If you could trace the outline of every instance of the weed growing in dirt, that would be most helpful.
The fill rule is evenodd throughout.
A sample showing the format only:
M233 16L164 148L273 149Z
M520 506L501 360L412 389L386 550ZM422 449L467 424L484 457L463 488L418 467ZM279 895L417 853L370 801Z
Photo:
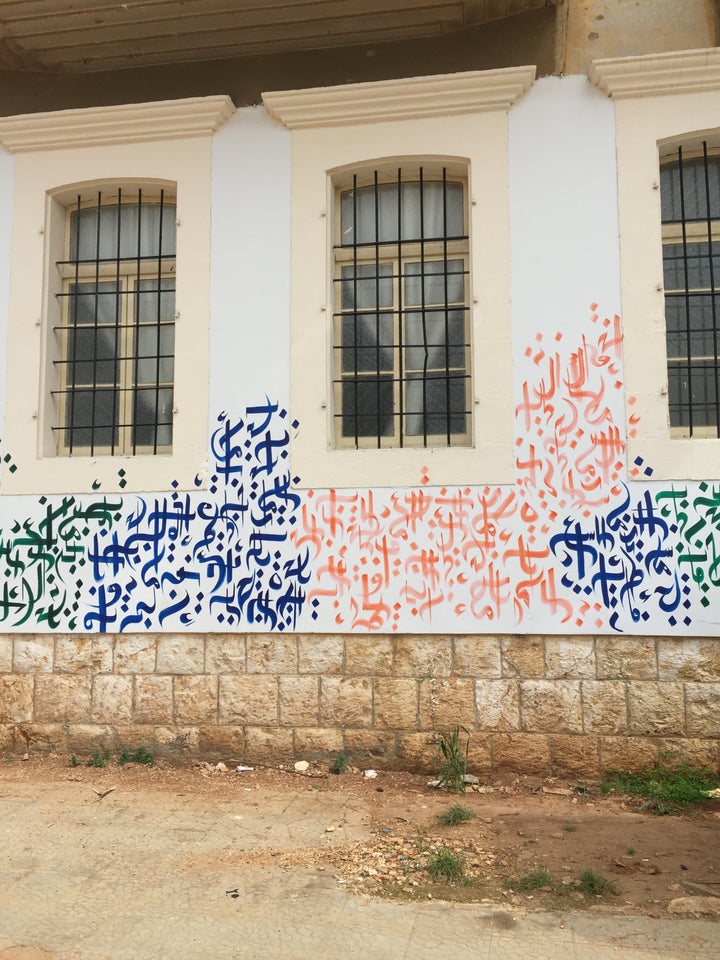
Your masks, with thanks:
M465 792L464 777L467 771L467 755L469 744L469 732L464 726L456 726L453 730L441 734L439 740L436 742L443 761L438 777L441 786L456 792ZM465 748L461 742L461 731L468 736L465 745Z
M645 798L642 808L650 810L659 815L669 814L681 807L701 802L707 800L707 791L720 785L720 777L705 768L692 768L686 765L682 765L675 768L666 767L644 768L636 772L609 771L601 785L602 793L615 792Z
M588 896L603 896L616 893L616 888L611 880L589 868L582 871L579 875L579 879L575 888L580 892Z
M342 774L348 771L349 765L348 759L344 751L337 754L330 767L330 772L337 775Z
M548 885L551 881L551 874L544 868L539 868L532 871L527 872L515 879L509 877L503 881L503 887L520 892L528 892L539 889Z
M576 832L577 828L575 825L571 824L567 823L569 824L564 824L562 829L567 832Z
M143 764L151 766L155 763L152 753L142 746L131 752L124 747L117 759L117 764L123 766L129 763Z
M416 840L418 852L421 854L425 853L429 851L429 844L425 832L420 828L418 828L416 834Z
M459 804L455 804L447 810L438 815L438 819L441 824L445 826L455 826L461 823L474 818L475 814L467 808Z
M80 762L75 754L71 754L70 759L70 766L72 767L76 767L80 766Z
M93 752L89 760L87 761L86 766L96 768L104 768L109 760L110 756L109 750L105 749L101 751L97 750Z
M458 882L463 878L464 872L464 864L462 859L454 854L449 850L445 848L441 848L430 857L427 868L431 879L438 882Z
M617 891L612 881L604 876L589 868L582 870L577 880L572 882L554 882L548 870L542 867L527 872L516 878L505 878L502 883L503 888L519 893L529 893L549 887L556 895L567 895L574 892L580 893L588 897L603 897L611 894L615 895Z

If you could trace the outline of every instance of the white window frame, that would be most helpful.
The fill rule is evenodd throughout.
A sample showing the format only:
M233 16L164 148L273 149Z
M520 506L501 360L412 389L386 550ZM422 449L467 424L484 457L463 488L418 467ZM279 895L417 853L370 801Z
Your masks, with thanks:
M668 385L662 250L663 242L660 199L660 164L664 156L679 144L689 150L705 141L720 146L720 49L710 49L595 61L589 73L590 79L615 100L618 199L620 238L624 381L627 401L629 474L632 479L647 480L649 475L658 479L700 479L715 476L720 458L720 438L686 437L669 426Z
M99 490L134 492L167 490L174 481L180 489L195 489L197 476L203 485L207 471L208 437L211 182L212 135L236 109L227 96L62 111L0 118L0 143L14 155L14 172L6 385L8 399L3 432L3 448L13 459L3 464L0 489L3 494L77 493ZM56 376L52 362L52 327L57 321L57 298L62 281L55 264L63 258L67 224L67 196L92 186L131 189L152 185L172 184L177 198L175 381L172 453L164 454L60 455L52 429L55 417L49 391Z
M291 468L301 487L414 486L423 481L437 484L510 483L514 481L510 314L510 259L507 116L511 105L532 85L536 68L524 67L262 94L267 110L290 130L292 163L291 400L291 412L301 426L291 441ZM410 159L435 165L460 163L467 172L470 228L469 248L472 363L472 436L470 445L349 449L335 444L332 389L333 369L332 349L334 206L337 177L342 171L372 169Z

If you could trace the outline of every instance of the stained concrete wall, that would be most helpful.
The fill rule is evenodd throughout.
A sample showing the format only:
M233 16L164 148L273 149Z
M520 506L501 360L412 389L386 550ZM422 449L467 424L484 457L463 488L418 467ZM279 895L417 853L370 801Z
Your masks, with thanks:
M568 74L584 73L594 59L638 55L676 50L706 48L717 43L716 28L717 0L566 0L562 14L565 19L564 48L558 71Z
M477 25L471 24L442 36L354 46L320 51L316 50L79 74L1 70L0 75L0 116L28 112L228 93L238 106L258 103L263 90L291 89L412 76L532 64L537 65L538 75L586 73L592 59L707 47L718 43L720 10L718 0L547 0L545 6Z
M548 6L511 17L451 32L442 36L345 47L173 65L78 74L41 73L0 71L0 116L28 112L221 94L229 95L238 106L259 103L263 91L339 84L534 64L540 76L556 72L556 7Z

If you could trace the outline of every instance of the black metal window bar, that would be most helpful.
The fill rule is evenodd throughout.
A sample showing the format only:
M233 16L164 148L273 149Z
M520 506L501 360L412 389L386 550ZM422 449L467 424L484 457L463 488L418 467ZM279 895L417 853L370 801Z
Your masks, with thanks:
M700 149L691 151L679 147L661 166L661 192L669 416L673 434L688 437L720 437L720 156L712 153L704 141Z
M407 166L396 169L390 179L376 170L364 176L353 175L351 188L340 190L336 222L339 235L335 244L334 373L334 415L338 445L387 447L455 445L470 442L470 315L468 289L468 238L465 182L449 176L446 168L428 173L420 166L410 170Z
M68 212L67 258L57 264L63 279L61 321L55 328L57 387L53 392L57 412L55 429L60 454L154 454L170 452L172 446L174 362L176 201L162 190L147 197L141 189L130 194L120 189L109 194L99 191L89 203L79 195Z

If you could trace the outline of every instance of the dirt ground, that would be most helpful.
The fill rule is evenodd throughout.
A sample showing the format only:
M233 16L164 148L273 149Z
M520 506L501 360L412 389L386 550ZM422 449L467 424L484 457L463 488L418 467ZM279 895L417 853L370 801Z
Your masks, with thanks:
M113 758L102 768L70 765L69 757L33 756L7 758L0 768L0 784L34 784L48 802L72 783L87 792L90 787L100 804L112 792L151 794L162 805L171 797L173 805L227 800L242 792L245 801L262 810L263 796L280 792L317 791L338 796L338 821L327 823L327 834L342 830L342 810L348 797L361 806L367 835L361 840L287 848L271 846L250 850L235 849L228 855L235 867L252 870L269 866L311 866L325 871L352 892L398 899L437 899L467 902L504 902L527 910L594 911L667 917L669 902L682 897L720 895L720 798L675 815L658 817L643 809L639 801L601 793L597 784L510 775L489 779L459 795L428 787L429 776L380 770L370 779L357 769L335 776L323 765L311 765L307 772L272 768L236 771L237 760L226 759L224 771L206 763L136 765L118 766ZM465 878L455 883L432 883L426 867L432 855L445 848L462 860ZM440 825L437 817L457 802L473 813L473 818L453 827ZM576 884L583 870L591 870L613 887L601 893L582 891ZM550 878L541 888L523 890L519 878L543 868Z

